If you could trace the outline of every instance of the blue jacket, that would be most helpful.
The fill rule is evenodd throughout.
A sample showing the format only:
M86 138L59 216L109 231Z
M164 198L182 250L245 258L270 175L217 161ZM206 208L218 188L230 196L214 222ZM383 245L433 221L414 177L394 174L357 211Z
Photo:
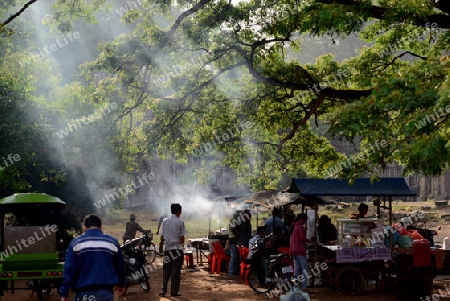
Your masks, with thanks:
M94 228L86 231L71 242L68 248L65 259L63 279L60 289L61 297L68 297L69 289L78 292L101 289L112 289L116 284L120 287L125 287L126 275L126 271L125 262L118 242L114 237L104 234L101 230Z

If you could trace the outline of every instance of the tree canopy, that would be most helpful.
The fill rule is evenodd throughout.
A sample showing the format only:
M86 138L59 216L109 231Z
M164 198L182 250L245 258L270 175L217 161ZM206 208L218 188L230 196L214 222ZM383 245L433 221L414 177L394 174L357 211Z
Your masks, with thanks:
M203 0L197 1L155 1L139 0L109 5L99 0L72 2L57 0L52 15L46 17L46 23L63 32L71 32L82 20L102 25L101 14L119 15L124 28L122 33L98 42L99 51L97 57L82 65L81 77L76 82L58 88L66 100L54 99L54 103L70 105L74 91L86 97L83 103L90 109L116 102L120 108L103 122L91 125L104 133L104 146L119 155L121 168L129 172L137 169L137 160L157 156L163 158L174 156L179 162L194 164L198 178L207 181L218 165L227 165L235 170L240 181L257 190L280 187L296 176L341 177L355 178L365 172L376 174L376 170L396 161L405 167L405 173L419 172L428 175L437 175L447 168L450 157L448 145L448 131L450 108L449 68L450 60L449 44L450 8L448 1L396 0L218 1ZM355 143L356 153L350 157L337 151L330 141L329 136ZM315 41L332 52L319 55ZM87 112L78 107L73 109L80 117ZM13 48L2 43L4 49Z

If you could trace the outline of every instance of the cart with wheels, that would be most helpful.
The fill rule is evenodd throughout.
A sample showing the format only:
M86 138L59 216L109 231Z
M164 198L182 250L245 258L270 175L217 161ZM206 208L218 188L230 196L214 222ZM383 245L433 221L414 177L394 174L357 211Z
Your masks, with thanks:
M366 238L359 240L359 246L357 243L349 245L342 238L350 235L356 236L357 228L365 229L369 223L382 223L373 219L348 220L342 219L338 221L338 239L342 242L332 246L320 246L328 251L326 260L329 268L322 274L323 280L346 295L354 295L361 294L370 280L374 281L376 290L382 290L395 291L399 297L409 301L432 295L433 278L437 275L436 256L431 251L428 240L414 240L412 248L388 247L377 245L377 236L381 240L383 236L372 233L372 239L370 241L364 230L358 235ZM379 229L378 225L372 229ZM369 240L373 245L368 244Z
M384 246L383 220L374 218L365 218L363 219L337 219L338 241L337 245L329 246L321 246L329 251L327 260L328 268L323 274L324 280L329 284L335 287L343 293L351 295L358 294L362 292L368 280L374 280L377 288L388 286L388 280L390 273L391 249Z

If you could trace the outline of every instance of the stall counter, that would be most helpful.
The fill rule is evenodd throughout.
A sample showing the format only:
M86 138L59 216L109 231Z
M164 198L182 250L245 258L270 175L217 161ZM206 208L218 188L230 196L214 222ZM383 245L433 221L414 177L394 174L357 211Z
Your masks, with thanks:
M365 247L361 246L355 247L328 246L323 246L329 249L336 252L336 263L347 263L366 262L382 260L391 260L391 248L385 247Z

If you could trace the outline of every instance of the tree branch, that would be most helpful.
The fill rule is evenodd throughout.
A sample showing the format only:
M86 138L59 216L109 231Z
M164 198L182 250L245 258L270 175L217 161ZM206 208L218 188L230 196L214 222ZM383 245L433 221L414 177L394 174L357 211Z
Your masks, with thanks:
M171 28L166 34L164 38L162 40L160 44L161 49L165 47L170 40L172 40L173 36L175 32L181 24L184 19L200 10L203 7L207 4L213 0L201 0L201 1L190 9L182 13L177 19L174 24Z
M424 27L427 22L433 23L437 24L439 28L445 28L450 29L450 16L448 15L450 10L450 5L448 0L439 0L431 5L437 8L447 13L448 14L438 13L430 14L429 16L423 19L412 14L410 19L408 18L410 23L419 26ZM374 5L363 3L353 0L315 0L318 2L324 4L339 4L345 6L352 6L358 11L362 13L368 13L371 17L376 19L383 20L387 18L391 9ZM400 22L404 20L397 20Z
M12 15L4 22L0 24L1 25L3 25L0 28L10 23L27 9L29 6L38 1L39 0L31 0L25 4L18 12L13 15Z
M446 0L434 0L436 1L431 1L435 7L446 13L450 15L450 1Z
M419 58L423 60L426 60L427 58L414 53L409 51L406 51L393 58L391 62L389 63L384 64L384 69L383 67L382 71L383 71L388 67L394 64L395 61L400 58L407 54L409 54L415 57ZM379 65L379 66L375 68L377 68L383 66L383 65Z

